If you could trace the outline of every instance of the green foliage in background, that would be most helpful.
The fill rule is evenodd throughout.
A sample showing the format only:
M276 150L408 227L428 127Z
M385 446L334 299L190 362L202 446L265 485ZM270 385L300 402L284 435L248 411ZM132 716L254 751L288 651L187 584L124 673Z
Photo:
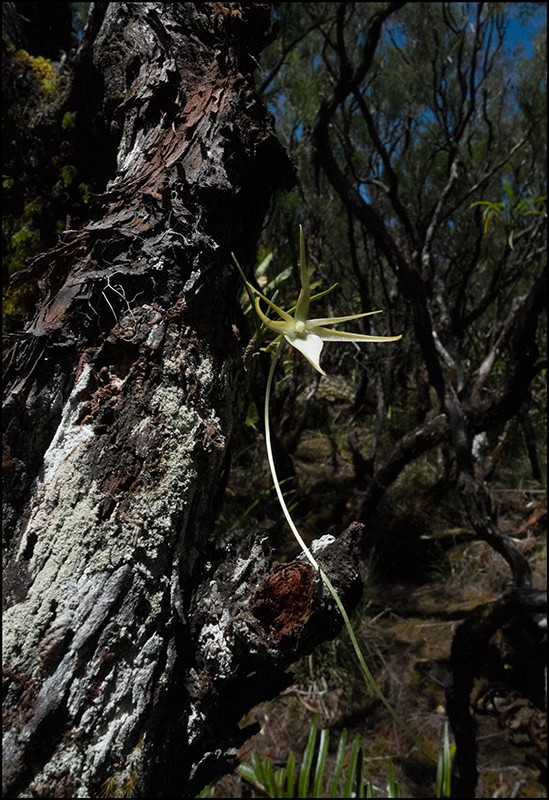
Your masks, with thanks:
M504 179L503 186L506 197L504 201L495 202L483 200L472 203L471 208L478 206L483 207L483 218L484 222L483 229L484 236L488 236L492 223L499 221L502 225L506 235L509 248L513 249L515 231L524 217L535 216L547 217L545 212L534 207L546 203L547 195L533 198L525 198L518 200L514 197L512 188L508 181Z

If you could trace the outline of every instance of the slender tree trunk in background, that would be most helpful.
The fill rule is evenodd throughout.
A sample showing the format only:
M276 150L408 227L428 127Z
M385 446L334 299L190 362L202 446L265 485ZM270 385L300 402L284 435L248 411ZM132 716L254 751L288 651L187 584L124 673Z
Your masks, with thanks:
M5 522L4 619L4 796L92 797L97 796L190 796L229 767L237 746L251 733L237 728L243 713L287 684L283 669L316 641L336 632L337 621L308 565L301 563L269 571L268 547L258 541L237 542L233 552L217 551L211 529L223 495L233 429L245 400L244 339L238 330L237 280L229 265L231 250L249 264L273 189L291 183L294 175L249 77L270 23L270 6L262 3L111 3L95 5L75 67L72 103L79 104L91 127L101 119L113 152L98 153L98 169L116 162L107 190L95 200L95 217L33 262L30 275L40 280L41 294L35 317L8 352L4 409ZM357 586L357 574L346 554L332 578L342 591Z

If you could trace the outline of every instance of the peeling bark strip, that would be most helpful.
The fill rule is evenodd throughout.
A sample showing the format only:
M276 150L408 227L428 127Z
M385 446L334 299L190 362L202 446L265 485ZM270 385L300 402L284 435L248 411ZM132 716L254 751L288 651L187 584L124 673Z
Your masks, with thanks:
M105 130L101 165L115 164L107 190L95 200L90 221L32 264L29 277L40 280L41 296L33 322L17 336L6 361L4 415L5 516L4 625L4 796L53 797L123 796L133 792L152 797L188 796L221 771L245 734L237 728L241 714L286 681L282 671L300 647L289 645L260 613L244 625L236 612L259 606L257 568L269 569L266 555L252 566L253 543L242 542L226 564L211 535L216 509L221 502L233 428L246 386L241 356L243 342L236 326L236 279L229 265L232 250L245 262L253 256L260 226L273 190L292 181L292 171L249 77L271 19L267 3L111 3L95 5L74 72L73 108L80 106L90 128ZM301 646L323 639L338 626L307 634L305 609L287 635L302 631ZM322 612L326 600L316 594L310 605ZM342 593L357 579L343 572Z

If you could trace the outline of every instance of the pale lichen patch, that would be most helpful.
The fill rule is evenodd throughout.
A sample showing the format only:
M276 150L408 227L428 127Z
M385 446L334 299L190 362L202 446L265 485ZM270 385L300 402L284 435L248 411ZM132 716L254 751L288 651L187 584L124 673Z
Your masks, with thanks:
M195 409L186 405L186 395L180 387L159 387L151 400L151 409L154 414L161 414L162 426L166 434L172 434L189 437L195 436L201 421L200 415Z
M203 357L196 367L195 372L196 378L201 388L202 392L206 392L210 390L215 382L215 377L212 359L205 357Z
M71 457L59 463L56 480L42 488L41 502L35 505L27 527L25 541L35 541L29 564L34 580L24 601L13 606L6 611L4 618L4 651L11 656L20 651L33 652L55 613L59 614L78 605L79 587L75 576L82 575L84 564L94 572L113 566L108 549L104 547L105 531L93 524L98 515L99 492L91 485L87 494L79 496L80 489L78 473ZM53 492L60 507L66 508L68 513L51 515L49 495ZM92 591L97 581L90 577L88 589ZM100 537L101 546L97 546L97 537ZM25 558L21 550L18 559Z
M56 471L60 462L65 458L79 445L94 437L92 425L79 425L75 424L80 412L80 403L87 390L92 372L90 364L85 364L79 377L63 409L62 416L56 432L43 458L42 479L44 483L49 482Z

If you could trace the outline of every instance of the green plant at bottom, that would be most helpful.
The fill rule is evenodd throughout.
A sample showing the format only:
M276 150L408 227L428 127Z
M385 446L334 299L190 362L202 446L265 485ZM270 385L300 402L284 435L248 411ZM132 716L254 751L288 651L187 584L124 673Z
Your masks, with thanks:
M328 760L329 732L324 729L319 732L314 722L310 728L306 746L298 769L296 755L292 750L285 765L276 770L270 757L261 758L253 752L248 763L242 763L236 772L251 785L260 797L279 798L372 798L376 796L374 786L365 780L364 759L358 732L349 747L347 729L341 731L333 766ZM449 743L448 730L446 725L442 750L439 755L436 782L435 797L440 798L450 797L450 779L453 750ZM401 786L394 776L393 766L390 761L387 774L386 789L388 799L403 797Z
M448 722L445 726L442 751L439 754L437 766L435 796L438 798L451 798L451 774L452 762L456 748L455 744L450 745L448 727Z
M354 738L350 750L347 746L347 729L342 730L333 769L328 771L328 758L329 732L324 729L319 732L314 722L310 728L307 743L303 753L299 770L296 767L296 755L292 750L285 766L275 770L272 761L269 757L261 758L253 752L250 764L241 764L237 772L263 796L275 798L366 797L362 769L362 753L358 733Z

